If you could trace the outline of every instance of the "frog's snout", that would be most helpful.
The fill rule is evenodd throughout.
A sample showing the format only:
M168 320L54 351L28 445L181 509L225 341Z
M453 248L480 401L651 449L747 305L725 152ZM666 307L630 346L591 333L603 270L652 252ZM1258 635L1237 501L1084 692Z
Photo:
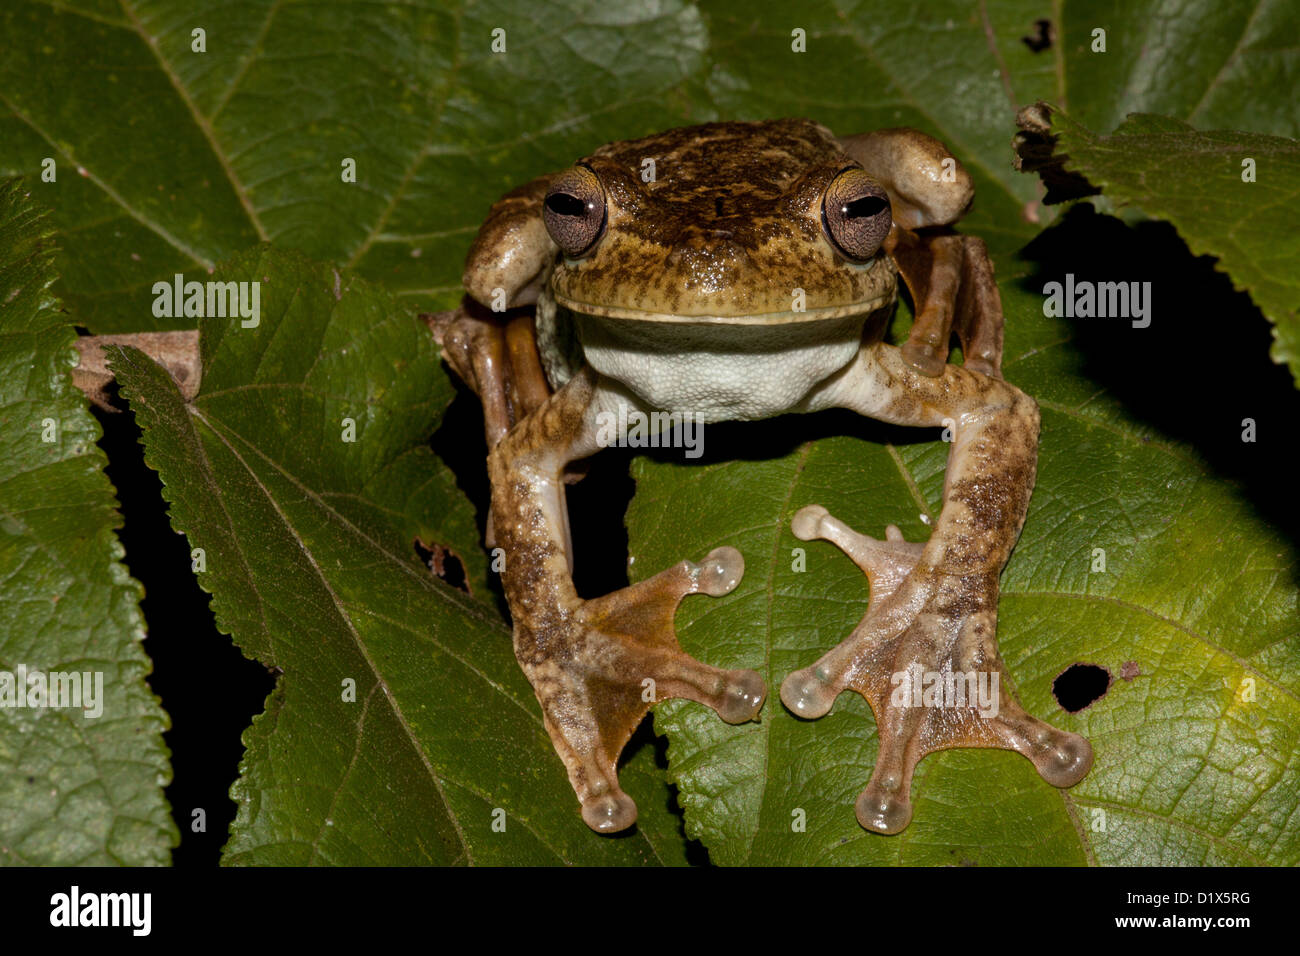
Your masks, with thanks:
M729 229L692 227L684 231L674 243L665 260L665 266L707 283L710 278L720 285L724 277L738 270L754 268L754 263L747 249L734 238L734 233Z

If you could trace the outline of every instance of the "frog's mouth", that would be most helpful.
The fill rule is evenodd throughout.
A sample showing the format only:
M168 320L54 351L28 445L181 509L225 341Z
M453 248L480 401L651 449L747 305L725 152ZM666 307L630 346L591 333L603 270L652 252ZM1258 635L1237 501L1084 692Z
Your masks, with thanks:
M595 316L637 321L691 325L750 325L754 326L798 324L872 313L893 303L897 294L894 287L872 297L849 304L806 309L734 314L683 314L647 310L624 306L612 306L580 301L564 295L553 289L551 293L556 303L574 312Z

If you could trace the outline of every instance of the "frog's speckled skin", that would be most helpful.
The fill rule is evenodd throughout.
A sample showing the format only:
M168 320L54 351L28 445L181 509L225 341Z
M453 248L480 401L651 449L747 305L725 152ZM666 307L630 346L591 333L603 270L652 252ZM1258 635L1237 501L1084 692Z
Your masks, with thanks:
M911 130L888 130L840 140L808 120L762 122L710 124L604 147L582 161L600 180L607 218L603 235L576 260L563 256L541 220L542 203L556 176L542 177L496 203L469 253L463 310L433 323L449 362L484 398L493 499L489 534L505 552L504 587L514 620L515 653L538 695L548 729L592 829L611 833L635 822L636 806L618 785L616 763L623 746L654 701L679 696L705 703L731 723L754 718L767 692L758 673L715 669L682 653L672 626L677 604L686 593L726 594L744 573L740 553L725 547L606 597L583 601L573 589L563 485L565 466L598 451L598 415L621 407L695 413L713 421L840 407L901 425L952 425L954 434L940 515L928 543L908 544L892 525L881 542L858 534L814 504L796 514L792 528L800 539L826 538L839 546L869 575L872 599L851 637L782 683L781 700L800 717L819 718L845 688L863 694L874 710L881 740L876 766L856 808L863 827L895 834L911 820L910 781L917 762L934 750L963 746L1013 748L1030 758L1046 781L1063 788L1080 780L1092 764L1088 742L1027 715L1001 679L997 711L896 704L892 676L909 670L1004 673L995 638L999 575L1019 534L1034 483L1039 419L1034 401L1000 378L1001 309L984 245L945 229L970 206L970 179L937 141ZM839 172L859 164L887 191L894 227L872 260L852 263L830 242L821 223L821 197ZM905 348L882 344L880 316L895 298L895 269L909 283L919 315ZM951 332L963 339L965 367L945 365ZM540 361L527 336L534 305L544 352ZM482 310L498 292L512 309L504 318ZM656 182L641 182L642 161L655 159ZM790 308L795 287L804 290L807 312ZM559 391L547 397L541 366Z

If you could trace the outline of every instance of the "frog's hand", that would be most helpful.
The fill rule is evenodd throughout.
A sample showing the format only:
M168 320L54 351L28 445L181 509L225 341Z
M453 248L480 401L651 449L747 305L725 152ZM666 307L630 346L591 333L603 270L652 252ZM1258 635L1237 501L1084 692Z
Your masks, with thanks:
M988 252L980 239L956 235L947 229L964 215L974 198L974 182L967 171L939 140L911 128L890 128L840 139L841 147L888 191L895 228L885 243L912 295L917 315L903 354L910 364L926 375L939 376L947 359L952 330L958 333L967 367L1000 378L1003 314Z
M880 751L869 783L856 804L861 825L881 833L898 833L911 820L911 779L917 763L930 752L956 747L986 747L1016 750L1030 759L1046 781L1061 788L1074 785L1086 774L1092 763L1092 748L1081 735L1060 731L1026 713L1013 697L996 642L997 581L1023 523L1034 478L1038 428L1038 412L1032 400L1009 385L949 366L941 379L924 378L906 365L898 349L878 345L867 348L827 395L828 402L899 424L936 425L947 419L956 423L940 519L928 544L908 544L892 525L884 542L861 536L816 506L796 514L792 530L802 539L824 538L842 547L868 575L872 592L866 615L850 637L809 667L787 676L780 693L790 711L812 719L824 715L840 692L851 688L870 702L877 723Z
M743 573L743 560L734 548L717 548L698 565L685 561L654 577L601 598L585 601L577 597L570 574L561 472L567 462L598 450L597 414L617 407L612 393L597 388L595 372L585 368L504 439L489 457L497 538L505 552L503 583L514 620L515 652L541 703L545 726L565 766L589 827L600 832L615 832L631 826L636 820L636 804L619 786L616 765L620 753L644 715L657 701L678 696L708 705L730 723L751 720L761 707L767 689L757 673L745 670L722 670L699 662L681 651L672 625L676 608L686 594L724 595L734 588Z
M537 352L532 313L525 309L503 314L493 314L466 296L459 308L448 312L420 315L432 331L445 359L455 372L479 397L482 402L487 446L494 447L513 425L541 404L550 393Z
M947 233L912 233L895 226L885 244L911 294L917 316L902 351L905 359L917 370L931 377L940 376L947 361L952 332L956 332L962 347L965 367L1001 379L1004 316L992 266L984 241L976 237Z

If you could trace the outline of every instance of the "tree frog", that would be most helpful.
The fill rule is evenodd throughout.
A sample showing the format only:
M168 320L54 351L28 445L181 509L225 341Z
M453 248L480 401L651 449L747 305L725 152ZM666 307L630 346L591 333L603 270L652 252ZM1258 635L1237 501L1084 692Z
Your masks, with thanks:
M919 693L920 674L1005 676L995 636L1000 575L1020 532L1035 479L1040 414L1034 400L1001 378L1002 311L985 244L951 229L974 198L971 176L938 140L903 127L839 138L812 120L711 123L605 145L565 170L539 177L493 204L467 256L462 307L429 320L450 364L483 401L492 497L488 539L504 551L503 586L512 615L514 651L539 700L545 725L591 829L608 834L633 825L637 806L619 785L616 761L637 725L656 701L677 696L705 704L730 724L754 720L765 702L766 684L756 671L719 669L683 653L674 630L675 609L686 594L727 595L743 576L743 556L727 546L600 598L584 600L574 591L565 491L566 466L599 451L601 413L688 413L707 423L842 408L891 423L952 429L942 509L928 542L907 542L892 524L875 540L811 502L793 514L792 531L801 540L824 539L839 547L868 576L871 598L853 633L780 685L781 702L797 718L818 719L844 689L862 694L873 710L880 742L876 764L855 808L861 826L888 835L908 826L913 770L926 754L954 746L1018 750L1055 787L1072 787L1092 766L1090 743L1027 714L1001 679L993 701L943 700ZM882 340L901 276L911 292L917 320L901 349ZM963 366L946 362L953 333L962 344Z

